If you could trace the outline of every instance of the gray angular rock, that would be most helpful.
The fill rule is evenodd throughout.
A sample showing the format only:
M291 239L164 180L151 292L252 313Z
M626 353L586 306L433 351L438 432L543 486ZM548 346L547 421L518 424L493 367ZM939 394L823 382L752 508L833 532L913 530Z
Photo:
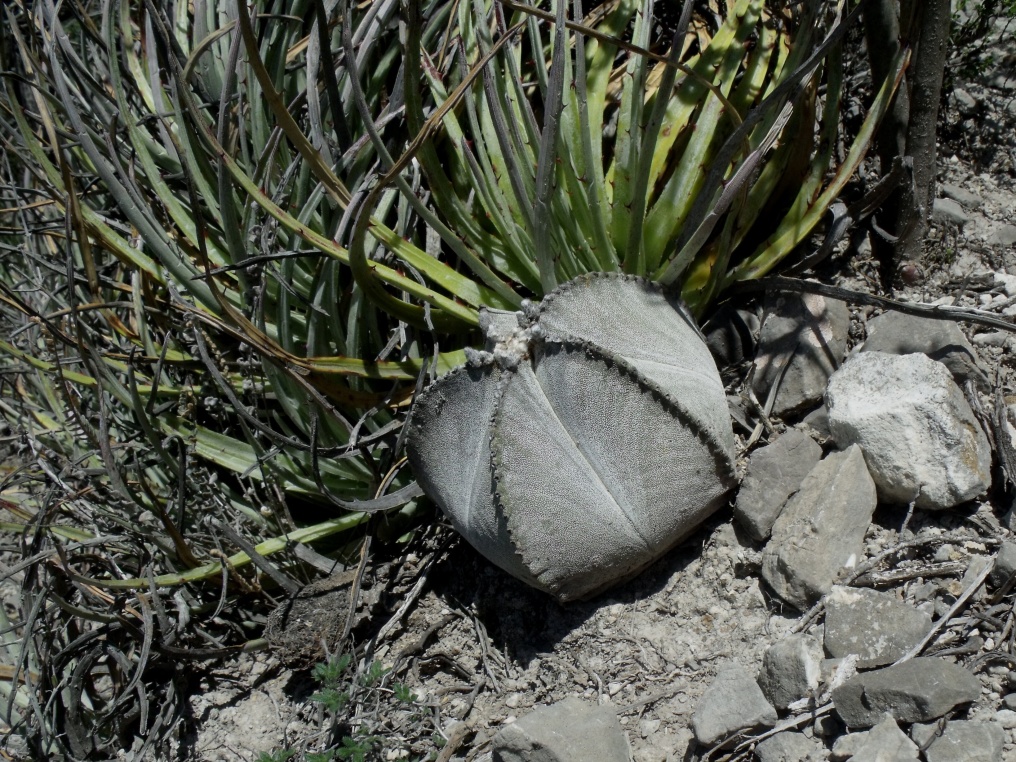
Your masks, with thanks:
M816 718L812 726L812 730L815 736L823 738L831 738L839 736L842 733L843 727L837 717L827 714Z
M810 429L822 441L829 439L830 435L828 417L828 411L823 403L802 418L801 424Z
M881 666L895 662L921 641L930 629L932 619L926 614L890 594L868 589L836 586L825 598L826 617L824 639L825 650L833 657L843 657L853 653L859 656L857 666L862 669Z
M843 735L836 739L833 745L829 755L830 762L844 762L854 756L863 746L870 731L861 731Z
M818 759L821 748L817 742L798 732L781 732L759 743L754 751L756 760L760 762L808 762L812 759Z
M990 274L994 286L1002 288L1006 295L1011 297L1016 295L1016 276L1004 271L994 271Z
M798 490L804 478L819 461L822 454L821 448L809 435L797 430L789 430L768 445L753 452L749 460L746 474L741 484L734 510L734 516L745 530L756 540L764 540L769 537L773 524L791 495Z
M1008 709L1000 709L993 714L994 721L1006 730L1016 729L1016 711Z
M893 717L886 716L866 734L863 742L851 758L851 762L917 762L919 753L918 747L904 734Z
M973 380L980 384L987 384L987 379L983 370L979 367L976 352L955 322L926 318L890 311L867 321L867 339L862 347L861 352L874 351L897 355L920 353L940 362L948 368L954 379L961 384L968 380Z
M961 205L952 199L935 199L933 205L932 218L935 222L962 226L970 221L970 217L968 213L964 211Z
M956 106L960 113L967 116L973 115L978 110L979 102L970 93L963 89L957 88L953 93L953 97Z
M978 346L993 347L1002 347L1008 344L1011 334L1007 331L988 331L975 335L972 339L972 343Z
M766 650L758 679L758 683L767 699L778 709L786 709L791 703L807 696L809 692L817 689L821 673L822 651L821 645L815 637L800 632L788 636L775 643Z
M911 737L924 751L926 762L1001 762L1005 733L1001 726L993 722L953 720L946 725L940 736L936 737L937 724L923 725L915 725L911 730Z
M702 330L706 343L718 366L723 367L737 364L754 354L757 334L759 329L759 320L757 315L750 311L734 309L730 304L724 304L716 311L703 326Z
M990 580L994 586L1000 587L1006 583L1012 575L1016 574L1016 543L1006 541L1002 543L997 552L995 558L990 576Z
M975 209L983 204L982 198L977 194L960 186L947 183L939 183L938 189L944 197L952 199L958 202L963 206L967 208Z
M737 731L758 726L772 726L779 720L776 711L766 699L753 676L743 666L731 666L719 673L700 699L693 716L692 725L696 740L703 745L710 745Z
M1005 224L999 227L988 236L987 241L990 245L1007 246L1013 246L1016 242L1016 225Z
M801 610L805 609L829 591L838 572L847 564L858 558L863 548L863 539L876 505L876 490L859 447L851 446L847 450L829 455L813 468L774 524L771 538L763 552L762 573L764 579L780 598Z
M494 762L586 762L593 759L609 762L627 762L629 757L627 740L613 709L588 703L573 696L551 705L539 708L500 730L492 741Z
M984 493L990 484L991 451L986 437L962 393L945 366L921 354L891 355L880 352L862 352L849 359L831 378L826 393L831 433L840 447L859 443L881 499L905 505L916 499L916 506L928 510L947 509Z
M770 305L770 312L761 329L753 389L763 403L775 382L780 383L773 406L773 413L782 416L820 401L828 379L839 365L844 355L850 322L849 311L845 303L815 295L789 295L780 297Z
M980 696L981 685L978 679L964 668L936 657L920 657L897 665L859 674L833 690L832 698L836 711L847 726L854 728L870 727L881 721L884 714L889 712L899 722L925 722L942 716L956 706L974 701Z

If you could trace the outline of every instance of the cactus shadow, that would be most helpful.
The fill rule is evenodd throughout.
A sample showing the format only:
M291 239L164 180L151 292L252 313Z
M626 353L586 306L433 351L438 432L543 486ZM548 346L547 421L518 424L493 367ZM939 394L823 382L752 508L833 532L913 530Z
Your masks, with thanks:
M467 611L483 625L493 645L504 650L525 669L535 659L552 652L570 635L590 625L601 610L619 605L626 607L642 603L651 604L652 599L659 594L663 597L676 578L697 558L718 527L730 521L729 511L721 511L692 535L636 576L588 600L561 604L548 594L530 587L487 561L461 537L453 544L431 572L432 590L450 608Z

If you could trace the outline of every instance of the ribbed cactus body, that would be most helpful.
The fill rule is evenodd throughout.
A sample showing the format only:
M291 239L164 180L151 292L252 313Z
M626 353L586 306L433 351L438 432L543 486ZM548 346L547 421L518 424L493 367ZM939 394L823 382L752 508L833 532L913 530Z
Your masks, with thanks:
M474 353L469 367L457 368L431 385L416 399L406 446L420 485L478 551L511 574L566 601L588 597L637 573L694 530L720 504L733 483L733 443L724 391L716 367L692 320L674 299L646 280L616 274L594 274L564 284L526 313L486 313L488 352Z

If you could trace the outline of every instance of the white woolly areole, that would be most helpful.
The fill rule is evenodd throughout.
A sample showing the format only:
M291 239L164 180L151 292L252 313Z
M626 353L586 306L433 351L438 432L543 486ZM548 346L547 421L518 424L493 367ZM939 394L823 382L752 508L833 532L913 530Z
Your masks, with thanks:
M504 369L516 369L521 362L529 358L531 346L533 341L533 333L530 328L520 329L504 339L496 343L493 352L495 362Z

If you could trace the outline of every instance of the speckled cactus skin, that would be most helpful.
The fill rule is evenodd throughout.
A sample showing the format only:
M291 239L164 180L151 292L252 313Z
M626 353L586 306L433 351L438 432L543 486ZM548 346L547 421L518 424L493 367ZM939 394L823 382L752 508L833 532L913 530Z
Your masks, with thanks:
M488 337L487 351L469 353L470 362L434 382L417 399L409 424L407 452L421 486L477 550L510 574L565 601L587 598L634 575L688 535L720 505L734 482L733 441L724 391L714 363L696 327L679 303L647 280L617 274L593 274L570 281L521 313L485 312L482 321Z

